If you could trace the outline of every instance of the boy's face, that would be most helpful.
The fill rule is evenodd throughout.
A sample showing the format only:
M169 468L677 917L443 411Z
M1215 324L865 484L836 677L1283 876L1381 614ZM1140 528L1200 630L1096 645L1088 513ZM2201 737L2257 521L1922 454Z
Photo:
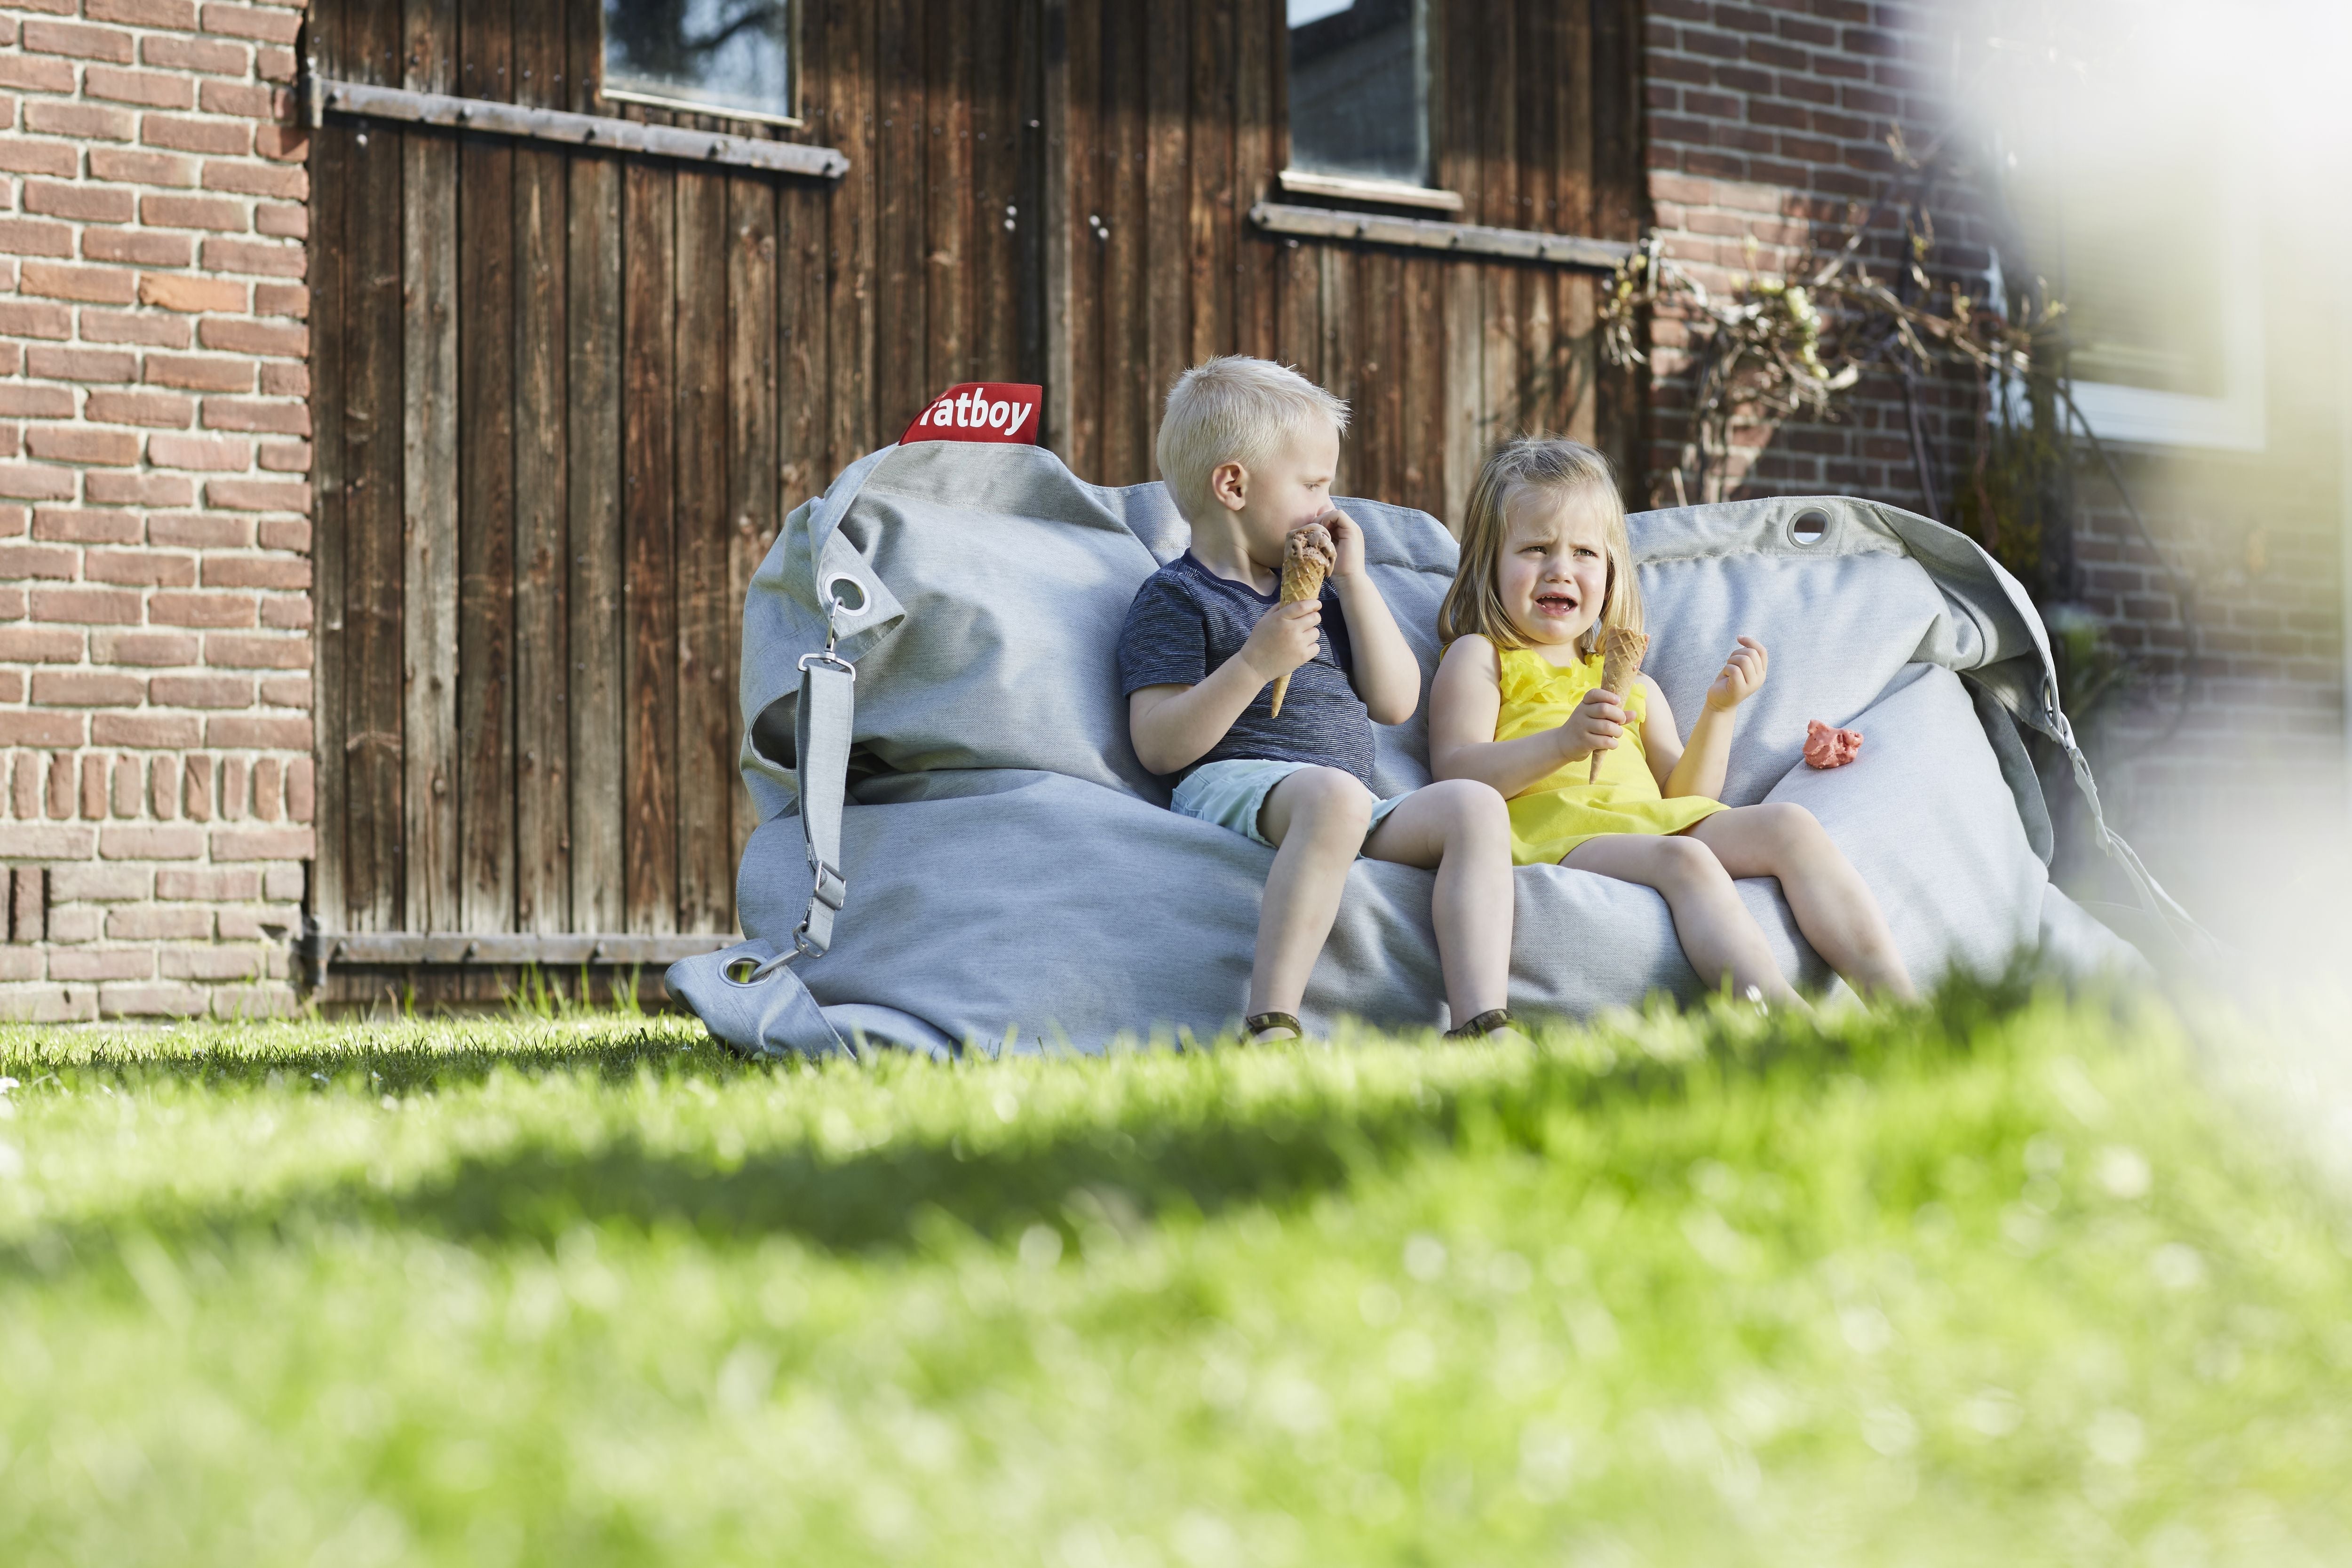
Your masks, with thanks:
M1499 598L1516 630L1530 644L1557 646L1571 644L1591 627L1603 608L1608 581L1607 523L1604 512L1590 497L1523 487L1507 497L1503 510L1507 531L1497 568Z
M1288 533L1323 516L1330 508L1330 490L1339 455L1339 435L1328 426L1302 428L1288 435L1260 467L1251 470L1231 463L1221 466L1212 479L1218 500L1235 515L1254 558L1262 565L1279 570Z

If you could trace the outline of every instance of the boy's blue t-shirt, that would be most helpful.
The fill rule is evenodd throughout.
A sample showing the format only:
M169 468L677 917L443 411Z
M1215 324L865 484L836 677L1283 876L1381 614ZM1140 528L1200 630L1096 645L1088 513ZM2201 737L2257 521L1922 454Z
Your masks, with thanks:
M1208 763L1248 759L1287 761L1339 768L1370 785L1374 744L1369 712L1351 684L1352 658L1347 628L1336 592L1328 581L1322 593L1321 643L1314 658L1294 670L1279 718L1271 714L1273 682L1267 682L1213 749L1173 776L1178 782ZM1155 684L1196 685L1239 651L1258 621L1280 596L1219 577L1186 552L1149 577L1131 602L1117 653L1122 696Z

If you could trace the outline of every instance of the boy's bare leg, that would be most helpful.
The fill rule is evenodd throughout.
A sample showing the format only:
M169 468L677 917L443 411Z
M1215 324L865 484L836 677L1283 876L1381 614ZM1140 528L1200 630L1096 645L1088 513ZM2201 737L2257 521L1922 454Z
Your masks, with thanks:
M1457 1028L1487 1011L1507 1007L1509 960L1515 910L1508 811L1500 795L1481 782L1459 780L1437 783L1412 793L1389 815L1363 847L1366 857L1437 869L1432 912L1452 1024Z
M1770 876L1778 879L1799 927L1815 951L1865 999L1915 1000L1917 994L1880 908L1867 886L1811 814L1803 807L1780 802L1717 812L1686 832L1713 851L1732 877Z
M1246 1016L1269 1012L1297 1013L1311 970L1334 922L1347 874L1363 843L1374 800L1367 788L1350 773L1327 767L1304 767L1287 775L1269 794L1260 812L1259 829L1278 849L1265 889Z
M1754 987L1765 999L1788 1005L1804 1005L1780 973L1762 932L1734 889L1730 873L1709 846L1685 837L1610 834L1586 840L1563 858L1562 865L1654 888L1665 899L1685 956L1701 979L1712 988L1728 977L1737 994Z

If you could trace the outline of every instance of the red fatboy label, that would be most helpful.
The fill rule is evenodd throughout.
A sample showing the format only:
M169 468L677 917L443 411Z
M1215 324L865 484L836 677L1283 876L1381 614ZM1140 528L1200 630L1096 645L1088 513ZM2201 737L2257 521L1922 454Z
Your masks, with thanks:
M950 388L919 415L899 439L901 444L935 440L1035 444L1042 389L1034 385L1003 384L965 384Z

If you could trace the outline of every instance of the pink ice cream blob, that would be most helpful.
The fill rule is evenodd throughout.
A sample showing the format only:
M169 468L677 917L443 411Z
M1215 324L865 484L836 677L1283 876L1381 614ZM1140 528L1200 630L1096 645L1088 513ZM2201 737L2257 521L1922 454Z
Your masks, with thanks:
M1817 720L1809 721L1808 735L1803 751L1805 763L1816 769L1828 769L1841 766L1856 760L1864 737L1857 731L1833 728Z

